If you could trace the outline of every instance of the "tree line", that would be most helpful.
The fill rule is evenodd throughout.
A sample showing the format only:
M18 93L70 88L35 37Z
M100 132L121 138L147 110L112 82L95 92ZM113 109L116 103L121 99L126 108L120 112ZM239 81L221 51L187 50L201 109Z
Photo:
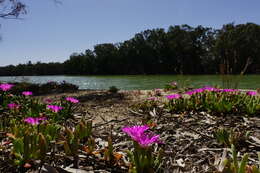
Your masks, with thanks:
M93 50L88 49L84 52L80 53L74 53L63 63L54 62L48 63L43 63L39 62L35 63L30 63L0 67L0 75L5 76L36 75L101 75L132 74L245 74L243 73L252 74L260 72L260 25L252 23L240 24L236 25L233 23L223 25L222 29L215 29L201 26L193 27L186 25L182 25L170 26L167 30L160 28L148 30L138 33L132 38L123 42L114 44L108 43L95 45Z

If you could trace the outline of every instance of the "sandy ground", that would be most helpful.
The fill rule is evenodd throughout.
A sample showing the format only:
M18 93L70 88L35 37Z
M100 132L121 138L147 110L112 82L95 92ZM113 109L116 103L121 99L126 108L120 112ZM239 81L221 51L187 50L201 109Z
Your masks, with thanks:
M51 94L49 95L39 96L40 99L44 100L45 98L49 98L54 100L58 100L63 97L69 97L67 96L74 97L79 99L80 103L75 112L84 116L89 119L92 119L94 124L98 123L107 122L113 120L120 120L128 118L131 113L128 108L133 105L139 103L147 99L151 94L151 90L142 90L120 91L117 93L111 93L105 90L81 90L71 93Z

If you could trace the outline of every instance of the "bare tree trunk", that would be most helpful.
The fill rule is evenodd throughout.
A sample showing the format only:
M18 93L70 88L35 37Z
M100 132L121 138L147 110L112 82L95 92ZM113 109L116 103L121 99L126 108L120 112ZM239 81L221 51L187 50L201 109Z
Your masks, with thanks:
M243 69L240 73L240 75L243 75L246 71L248 67L252 62L251 57L249 57L248 56L247 61Z

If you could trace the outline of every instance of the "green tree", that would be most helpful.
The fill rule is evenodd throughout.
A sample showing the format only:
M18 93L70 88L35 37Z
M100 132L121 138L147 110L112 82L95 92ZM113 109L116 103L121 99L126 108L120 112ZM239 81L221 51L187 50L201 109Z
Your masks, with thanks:
M255 64L260 64L260 26L252 23L243 24L235 25L233 23L224 25L222 29L218 31L215 48L216 54L220 62L223 66L225 74L240 74L238 73L244 74L248 68L249 72L253 72L252 67Z
M118 54L118 46L117 48L114 44L108 43L104 43L106 44L99 44L95 46L94 45L94 49L96 68L96 73L99 74L116 74L118 73L118 69L117 68L119 67L120 61Z

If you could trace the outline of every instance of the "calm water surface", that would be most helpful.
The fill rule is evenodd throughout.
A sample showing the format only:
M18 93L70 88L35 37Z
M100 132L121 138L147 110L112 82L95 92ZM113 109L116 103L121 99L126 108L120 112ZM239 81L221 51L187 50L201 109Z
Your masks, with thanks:
M34 83L45 83L51 81L61 82L64 81L78 85L80 89L107 89L111 86L115 86L119 88L124 90L143 89L147 89L162 88L168 83L173 81L177 81L181 85L189 86L194 87L201 87L207 85L215 86L217 85L221 87L223 86L223 78L219 75L128 75L126 76L35 76L13 77L0 77L0 81L11 82L17 82L24 81ZM247 75L242 77L234 76L230 78L229 82L225 82L224 87L231 87L235 85L236 81L240 81L239 82L238 88L253 89L260 88L260 75Z

